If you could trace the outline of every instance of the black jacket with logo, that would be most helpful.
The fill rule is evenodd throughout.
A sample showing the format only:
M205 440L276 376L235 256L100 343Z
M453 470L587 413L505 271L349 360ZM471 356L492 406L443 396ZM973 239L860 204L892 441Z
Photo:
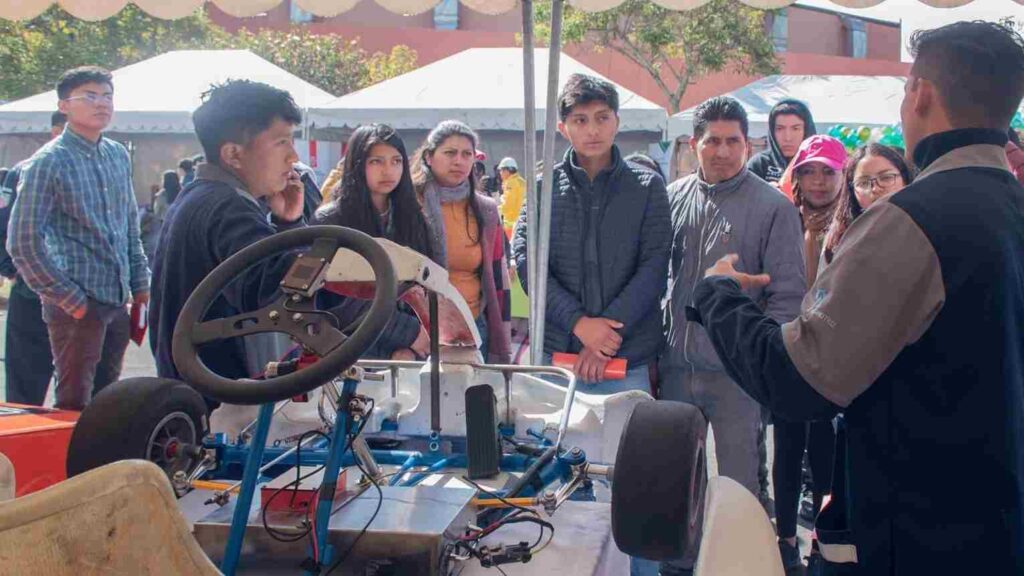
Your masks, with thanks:
M856 552L858 575L970 574L980 569L988 574L1024 574L1024 190L1005 166L1005 132L966 128L934 135L918 144L914 161L924 170L913 184L869 209L851 225L834 257L806 296L800 318L781 326L769 318L728 278L712 277L698 285L693 313L704 323L730 375L753 397L788 419L828 417L841 410L845 416L845 437L836 476L846 488L835 495L848 530L844 546Z

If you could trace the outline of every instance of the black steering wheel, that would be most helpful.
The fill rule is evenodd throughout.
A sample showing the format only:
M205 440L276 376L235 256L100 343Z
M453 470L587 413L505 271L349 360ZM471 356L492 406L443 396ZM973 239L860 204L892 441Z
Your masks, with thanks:
M230 257L213 270L196 288L181 311L172 338L172 355L176 368L184 380L202 394L225 403L248 405L276 402L304 394L334 379L353 364L375 342L390 320L396 306L397 286L395 271L385 250L371 237L359 231L336 226L311 226L276 234L249 246ZM285 333L321 357L316 363L288 374L259 380L226 378L211 371L200 359L197 346L208 343L260 333ZM372 305L351 337L344 336L332 314L316 310L313 296L338 248L348 248L366 260L374 272L375 282ZM256 263L271 256L311 245L313 249L296 259L282 283L283 294L271 304L259 310L230 317L201 321L225 286Z

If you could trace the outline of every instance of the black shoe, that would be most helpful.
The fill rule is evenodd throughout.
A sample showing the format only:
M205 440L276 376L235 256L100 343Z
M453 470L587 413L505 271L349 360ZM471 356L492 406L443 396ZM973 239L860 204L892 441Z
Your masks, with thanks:
M825 569L823 557L818 553L813 552L810 556L806 557L807 563L806 576L825 576L824 568Z
M779 540L778 545L784 569L787 571L804 566L800 556L799 545L793 546L783 540Z

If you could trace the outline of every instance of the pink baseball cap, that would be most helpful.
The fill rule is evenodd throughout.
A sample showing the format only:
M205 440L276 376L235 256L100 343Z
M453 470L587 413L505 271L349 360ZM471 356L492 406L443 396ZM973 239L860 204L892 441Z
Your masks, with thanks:
M847 152L843 144L836 138L825 135L815 135L809 137L802 142L796 154L791 162L791 170L795 170L801 166L813 162L822 163L837 171L843 170L847 157Z

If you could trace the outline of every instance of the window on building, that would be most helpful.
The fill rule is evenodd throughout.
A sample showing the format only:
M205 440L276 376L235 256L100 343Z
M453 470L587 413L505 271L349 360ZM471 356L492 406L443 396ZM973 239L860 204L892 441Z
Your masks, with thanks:
M454 30L458 29L459 19L459 4L458 0L442 0L434 9L434 21L435 29L444 30Z
M774 12L772 18L772 23L771 36L774 48L776 52L783 52L787 51L788 45L788 17L786 9L781 9Z
M861 19L845 16L841 18L847 35L847 52L850 57L863 59L867 57L867 34L866 23Z
M299 24L312 22L314 18L313 14L302 9L293 1L290 5L290 21L293 23L299 23Z

